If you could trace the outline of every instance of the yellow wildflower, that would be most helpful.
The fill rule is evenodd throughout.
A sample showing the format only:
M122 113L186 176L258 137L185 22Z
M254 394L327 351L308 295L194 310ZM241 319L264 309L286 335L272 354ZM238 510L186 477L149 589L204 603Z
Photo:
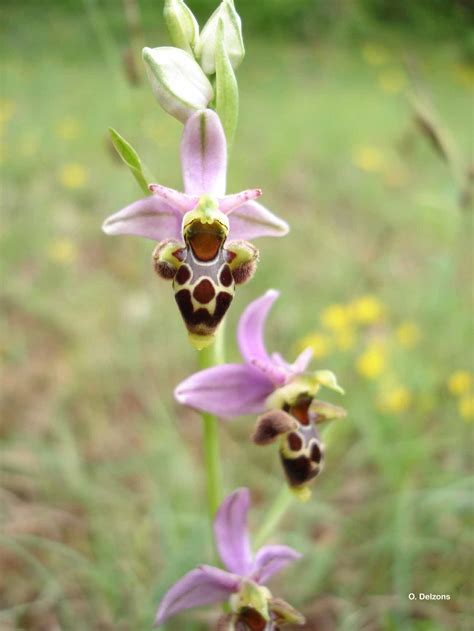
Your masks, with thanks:
M325 335L321 333L316 333L307 336L302 340L300 345L302 349L309 347L313 350L313 357L316 359L320 359L325 357L329 354L331 345L329 338Z
M363 354L359 356L356 363L356 366L358 373L367 379L377 379L384 372L386 365L386 356L385 349L379 344L373 344L367 348Z
M16 104L12 100L4 99L0 99L0 124L7 123L13 116L15 112L16 108Z
M65 237L59 238L51 242L48 247L48 257L54 262L64 264L69 264L74 262L77 257L77 246L71 239Z
M396 338L400 345L408 349L412 348L419 342L421 335L420 329L416 323L408 320L401 323L397 328L395 332Z
M373 173L379 173L384 171L386 164L385 158L383 152L376 147L367 145L365 146L361 146L354 149L352 157L353 163L361 170Z
M362 56L365 62L373 66L379 66L383 65L389 61L389 54L387 50L383 47L379 45L371 43L365 43L362 48Z
M335 344L337 348L343 351L347 351L353 348L356 342L356 338L354 330L348 327L334 333L334 338Z
M71 116L66 116L59 122L56 128L57 135L64 140L72 140L76 138L79 134L80 130L80 126L78 120Z
M384 412L395 413L399 413L407 410L411 403L412 399L412 395L406 387L402 386L397 386L381 393L377 400L377 405L378 409Z
M458 370L452 373L447 382L448 388L451 394L459 396L466 394L470 390L471 384L471 375L469 371L463 370Z
M465 396L460 399L458 403L458 409L459 413L464 420L469 420L474 419L474 398L473 394L468 396Z
M390 94L396 94L400 92L406 85L406 78L404 74L400 71L395 69L384 71L379 77L378 80L379 85L383 92Z
M63 166L59 173L59 178L61 183L64 187L73 189L82 188L85 184L87 180L87 174L86 170L82 165L74 163L70 163Z
M324 309L321 315L321 323L327 328L336 331L344 329L349 325L351 317L350 310L346 306L339 304L333 304Z
M350 308L353 315L354 319L362 324L373 324L380 321L384 314L384 306L376 296L370 295L365 295L358 298L351 303Z

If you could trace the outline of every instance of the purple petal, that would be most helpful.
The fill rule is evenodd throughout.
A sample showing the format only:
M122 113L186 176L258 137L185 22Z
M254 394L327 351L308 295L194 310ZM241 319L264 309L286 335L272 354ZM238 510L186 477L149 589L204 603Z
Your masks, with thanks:
M168 238L181 239L181 230L182 214L176 209L158 196L152 195L141 200L135 202L107 218L103 224L102 229L108 235L124 234L144 237L158 241Z
M294 373L297 374L303 373L307 368L309 364L312 359L314 353L311 347L308 347L300 354L292 365L291 368Z
M181 143L181 157L184 187L187 194L200 196L206 194L214 195L220 197L224 196L226 187L227 153L225 135L218 115L211 110L207 109L196 112L190 117L185 125Z
M273 575L289 564L301 558L303 556L293 549L287 546L277 545L268 545L261 548L256 555L252 576L258 583L263 584Z
M289 231L289 227L287 223L275 215L259 203L254 201L248 201L239 207L230 214L230 225L229 240L247 240L251 241L256 238L266 236L280 237L286 235Z
M226 364L200 371L192 375L178 385L175 390L175 397L180 403L202 411L206 411L224 418L230 418L246 414L260 413L264 410L266 398L274 391L273 383L252 367L238 364Z
M235 491L223 501L217 512L214 524L214 530L216 545L222 561L229 571L241 576L246 576L252 570L252 557L247 528L247 518L250 502L250 495L248 489L242 488Z
M185 194L159 184L150 184L149 187L150 191L156 196L161 197L166 202L181 212L183 215L194 208L197 204L199 200L199 197Z
M264 340L264 328L267 316L274 302L279 297L279 292L275 290L268 290L264 295L250 303L244 311L239 321L237 333L237 338L240 351L244 360L249 363L255 360L260 360L266 362L271 362L266 350Z
M275 387L279 387L285 384L288 378L293 373L285 367L278 365L270 361L258 359L251 359L250 364L258 370L261 374L269 379L273 383Z
M169 618L179 612L192 607L217 603L227 599L230 594L238 590L240 582L240 578L222 570L209 566L201 566L188 573L170 588L161 601L157 612L155 625L159 626Z
M219 199L219 207L222 212L226 214L229 214L239 207L245 203L250 200L256 199L262 195L261 189L249 189L235 194L227 195L224 197Z

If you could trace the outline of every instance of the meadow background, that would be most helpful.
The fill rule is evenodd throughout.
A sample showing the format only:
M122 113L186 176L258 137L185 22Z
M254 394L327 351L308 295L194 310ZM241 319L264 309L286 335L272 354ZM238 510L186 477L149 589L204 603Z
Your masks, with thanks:
M327 460L309 503L292 507L276 538L304 552L304 559L271 583L275 591L306 613L308 631L467 631L472 628L472 422L474 414L472 338L472 150L474 69L473 12L469 2L302 1L249 2L236 2L244 21L248 55L238 73L242 113L229 171L229 191L262 186L265 204L290 222L292 230L288 238L258 241L262 259L253 282L238 291L227 325L228 359L239 360L233 331L244 306L271 286L282 291L267 328L267 346L291 359L308 343L315 349L314 367L334 369L345 389L348 418L326 430ZM159 110L135 59L141 47L168 44L161 17L161 2L140 1L139 28L134 27L133 2L78 0L35 2L2 2L1 57L2 231L1 235L2 397L0 480L0 630L130 631L150 629L157 603L170 584L193 566L211 559L201 460L199 416L173 402L172 388L197 366L169 287L153 274L150 259L153 243L137 238L107 237L99 231L103 218L142 195L134 180L115 156L106 136L111 124L134 145L160 184L181 188L178 145L182 126ZM256 528L283 482L275 451L252 446L247 440L255 419L244 418L221 426L226 489L249 484L253 494L252 525ZM205 608L168 622L166 631L205 630L213 615ZM409 592L450 594L450 601L409 601ZM204 18L214 2L188 2ZM422 114L415 115L412 94L423 94Z

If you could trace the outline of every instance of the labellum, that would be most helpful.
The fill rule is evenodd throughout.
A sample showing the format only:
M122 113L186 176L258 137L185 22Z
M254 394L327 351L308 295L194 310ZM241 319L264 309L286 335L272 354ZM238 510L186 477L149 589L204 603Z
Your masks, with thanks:
M317 429L316 425L327 420L345 416L345 411L341 408L315 399L311 393L303 390L290 399L283 400L281 409L270 410L259 418L252 439L256 444L265 445L274 442L278 438L280 442L280 458L289 486L301 500L309 499L310 494L308 483L320 474L323 468L324 454L324 447Z
M209 224L202 223L197 219L189 224L185 233L186 248L181 249L183 259L173 281L173 287L177 304L191 337L205 346L207 341L211 341L218 326L228 309L234 297L235 283L229 264L230 254L224 247L226 232L224 226L217 220Z
M171 240L160 242L153 254L155 270L163 278L173 281L173 288L177 304L188 331L191 343L199 350L211 344L217 329L233 300L236 284L242 284L251 278L255 270L259 252L251 244L244 241L236 241L226 242L229 229L229 221L226 215L219 210L215 199L210 196L202 196L196 208L184 215L182 232L184 243Z

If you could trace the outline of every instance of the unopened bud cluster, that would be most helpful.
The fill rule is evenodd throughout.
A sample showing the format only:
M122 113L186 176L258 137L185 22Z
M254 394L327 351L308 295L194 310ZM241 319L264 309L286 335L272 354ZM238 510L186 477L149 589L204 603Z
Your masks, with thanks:
M229 103L229 99L236 101L236 90L231 89L236 83L233 71L241 64L245 53L242 34L241 20L236 11L233 0L223 0L200 31L198 23L190 8L181 0L166 0L164 14L173 47L144 48L143 57L155 97L164 110L184 123L196 111L207 108L211 102L225 102L226 111L237 111L237 102ZM208 77L216 78L214 89Z

